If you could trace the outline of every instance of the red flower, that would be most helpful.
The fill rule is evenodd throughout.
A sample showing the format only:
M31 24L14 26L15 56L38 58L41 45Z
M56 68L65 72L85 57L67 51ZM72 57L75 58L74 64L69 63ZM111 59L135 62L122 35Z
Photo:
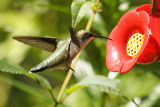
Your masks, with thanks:
M122 17L117 25L112 31L109 36L112 40L107 42L107 51L106 64L109 70L113 72L119 72L124 73L129 71L136 63L143 64L148 64L160 59L160 53L159 55L160 49L160 13L160 1L154 0L151 2L153 3L150 14L150 6L149 4L145 5L143 5L134 10L132 10L128 12L123 16ZM155 5L155 1L157 5Z

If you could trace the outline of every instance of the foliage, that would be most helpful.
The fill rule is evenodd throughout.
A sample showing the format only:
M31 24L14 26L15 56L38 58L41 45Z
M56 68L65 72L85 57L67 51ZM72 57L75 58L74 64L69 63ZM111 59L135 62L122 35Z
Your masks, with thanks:
M121 82L117 80L111 80L103 76L89 76L85 78L75 85L66 90L66 94L70 94L77 90L78 89L85 87L92 86L98 87L97 88L101 91L105 91L103 92L110 93L116 95L120 95L119 89L118 88L118 84Z
M25 70L19 67L16 67L8 64L2 61L0 61L0 71L9 73L14 74L21 74L22 76L22 74L27 76L37 81L37 83L38 83L43 87L49 89L47 90L51 90L51 86L47 80L41 76L37 74L30 74Z
M85 2L81 1L83 2L77 1L73 1L72 5L71 6L72 17L72 21L73 27L76 27L77 24L80 23L80 22L82 19L86 14L87 12L88 14L88 11L93 11L92 10L91 8L93 7L91 7L92 3L93 2L87 1L89 2ZM87 11L85 10L89 10Z

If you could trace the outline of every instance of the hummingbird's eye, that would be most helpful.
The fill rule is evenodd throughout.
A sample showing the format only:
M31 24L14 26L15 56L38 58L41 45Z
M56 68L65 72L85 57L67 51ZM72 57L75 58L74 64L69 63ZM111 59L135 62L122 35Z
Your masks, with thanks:
M90 34L89 33L85 33L84 35L84 39L85 37L86 39L90 37Z
M89 39L91 36L89 33L85 33L85 35L84 33L81 39L82 42L83 40L83 42Z

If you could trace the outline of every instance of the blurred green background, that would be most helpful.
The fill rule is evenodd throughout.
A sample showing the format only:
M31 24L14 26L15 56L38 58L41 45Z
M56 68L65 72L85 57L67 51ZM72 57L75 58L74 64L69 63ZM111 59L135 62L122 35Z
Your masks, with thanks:
M0 59L8 63L13 65L20 66L28 70L43 60L51 54L47 52L36 48L25 45L16 41L11 38L14 36L19 36L23 35L28 36L32 35L37 36L51 36L66 39L69 35L68 27L71 25L71 12L70 8L71 6L72 0L1 0L0 7ZM120 74L116 73L118 79L121 80L119 87L122 94L130 99L135 99L136 103L143 107L160 107L160 63L154 63L149 65L138 65L134 66L132 70L125 74ZM0 73L0 107L52 107L53 105L51 98L48 92L43 88L39 86L36 82L29 78L25 76L19 75L13 75L6 73ZM82 53L76 68L76 72L70 81L69 86L73 85L87 75L103 75L110 78L115 74L111 74L107 69L105 62L106 52L106 40L95 39L84 49ZM98 14L96 14L91 31L99 35L108 36L110 32L117 23L120 18L124 13L141 5L146 3L150 3L150 0L99 0L102 4L102 9L103 11ZM93 88L86 88L79 90L68 97L68 99L60 106L65 107L136 107L132 102L126 100L122 97L104 93L100 92ZM51 84L53 88L53 92L56 96L65 77L67 73L63 71L52 71L51 70L38 73L48 79ZM84 19L77 28L77 30L84 29L86 25L86 21Z

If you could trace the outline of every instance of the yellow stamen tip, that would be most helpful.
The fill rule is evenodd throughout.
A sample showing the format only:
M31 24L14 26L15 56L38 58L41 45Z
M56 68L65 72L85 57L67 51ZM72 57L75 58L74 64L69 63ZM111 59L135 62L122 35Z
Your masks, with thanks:
M141 48L144 40L144 35L143 35L139 33L136 33L132 35L128 41L126 49L128 55L132 57L135 57L137 55Z

